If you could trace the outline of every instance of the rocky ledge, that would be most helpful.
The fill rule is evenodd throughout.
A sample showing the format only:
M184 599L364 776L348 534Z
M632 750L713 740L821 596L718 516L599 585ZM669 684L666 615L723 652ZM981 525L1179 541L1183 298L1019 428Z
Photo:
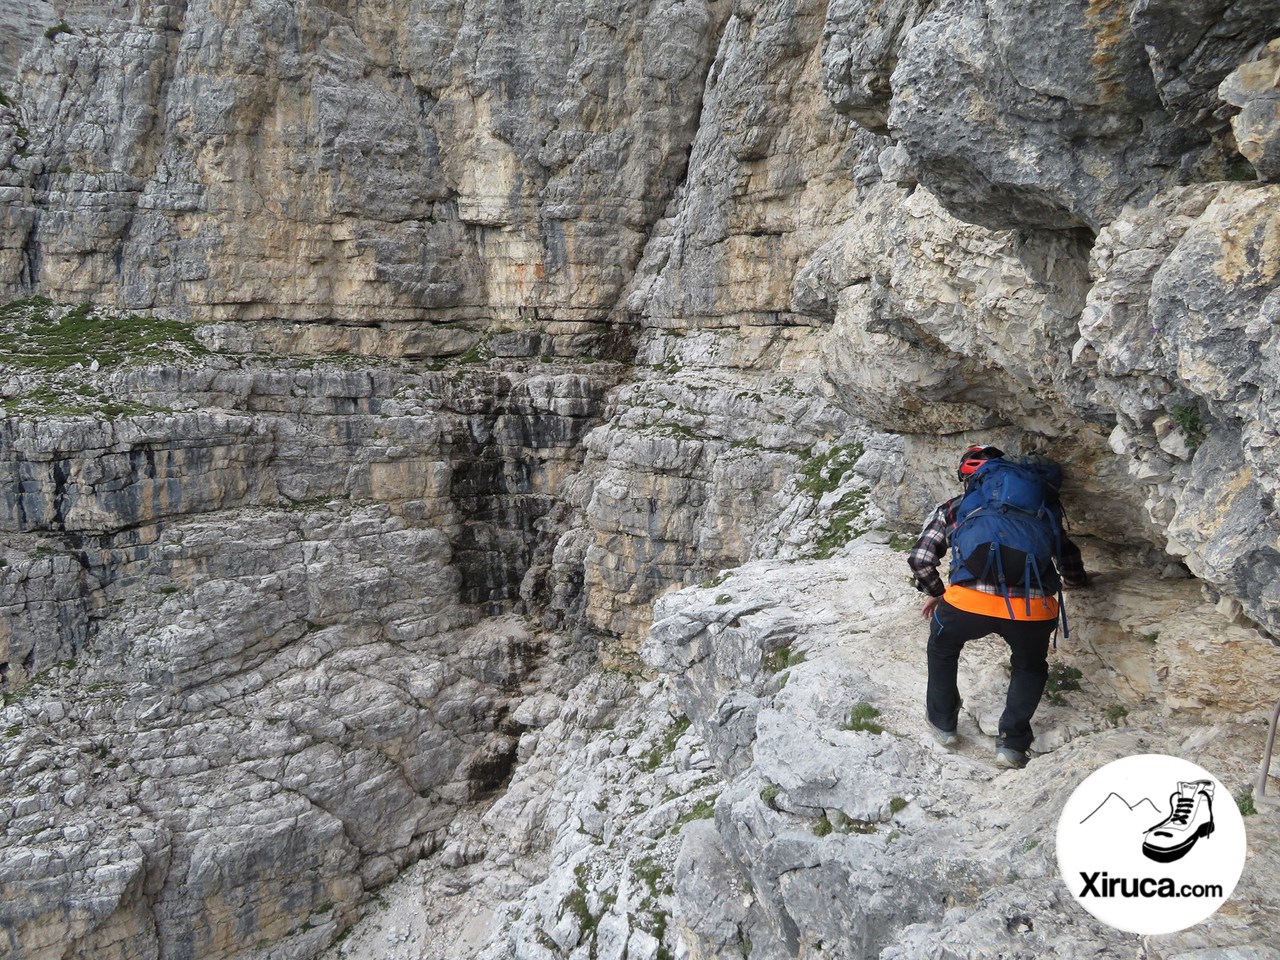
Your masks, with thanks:
M1133 753L1167 753L1198 762L1230 787L1246 808L1272 706L1266 678L1280 668L1280 651L1254 630L1231 623L1191 578L1164 578L1097 544L1085 544L1095 583L1067 597L1074 629L1051 656L1053 681L1035 721L1038 736L1028 768L1015 772L994 765L993 739L1007 675L1004 645L995 639L970 646L962 661L960 743L950 751L933 741L923 720L924 631L901 551L873 532L826 560L759 561L660 599L643 655L660 676L648 684L602 672L583 690L548 705L549 724L521 743L525 758L505 797L464 827L456 845L476 851L472 864L441 852L387 890L381 904L328 958L405 960L423 955L537 958L781 957L1146 956L1163 960L1279 956L1270 934L1280 920L1278 829L1272 815L1247 815L1248 859L1235 893L1211 919L1179 934L1141 937L1101 925L1075 903L1058 872L1054 845L1058 819L1071 790L1096 768ZM541 833L548 853L531 864L519 855ZM1233 681L1205 684L1205 663Z

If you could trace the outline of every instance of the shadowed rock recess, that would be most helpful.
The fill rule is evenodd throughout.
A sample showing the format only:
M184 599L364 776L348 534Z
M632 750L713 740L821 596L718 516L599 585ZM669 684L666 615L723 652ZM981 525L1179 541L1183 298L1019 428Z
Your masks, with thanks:
M418 960L1145 957L1160 960L1280 957L1280 824L1272 807L1245 818L1249 855L1239 886L1214 917L1179 933L1143 937L1106 927L1080 909L1058 875L1052 836L1071 789L1100 765L1131 753L1170 753L1204 765L1246 804L1280 686L1280 516L1280 3L1275 0L619 0L613 4L561 0L5 0L0 22L0 949L16 960ZM1068 520L1097 582L1067 598L1074 628L1052 656L1068 685L1043 703L1028 769L1001 772L990 760L1005 676L997 644L975 644L962 665L961 747L944 752L925 730L923 629L902 550L934 503L952 492L955 453L977 439L1063 462Z

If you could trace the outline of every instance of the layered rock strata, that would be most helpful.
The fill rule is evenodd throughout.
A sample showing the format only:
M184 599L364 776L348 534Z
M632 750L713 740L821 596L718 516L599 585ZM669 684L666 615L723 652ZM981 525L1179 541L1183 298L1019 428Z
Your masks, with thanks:
M4 650L5 933L22 957L111 952L127 957L315 956L349 926L372 891L412 863L432 901L413 918L443 956L797 955L826 948L920 957L939 940L958 952L1040 954L1078 926L1028 818L998 819L989 809L1056 803L1050 788L1116 755L1153 747L1199 759L1237 784L1261 745L1252 724L1275 694L1270 647L1245 618L1276 633L1272 328L1277 296L1273 0L1016 4L997 0L587 4L61 3L0 102L0 291L155 308L202 323L200 345L139 367L84 348L50 366L49 325L6 337L0 648ZM954 450L976 438L1066 461L1072 531L1120 546L1104 567L1140 571L1083 602L1091 699L1045 718L1044 752L1024 779L993 778L978 752L945 758L913 735L921 665L895 644L918 627L902 569L882 544L838 549L879 525L907 528L952 489ZM1150 949L1171 957L1234 947L1266 955L1245 927L1275 925L1269 826L1261 825L1256 874L1212 925ZM838 730L852 698L879 701L888 735ZM1133 942L1088 925L1080 950L1127 951ZM669 675L666 694L617 675L632 670ZM974 807L937 795L936 783L964 781ZM63 310L52 327L85 330L85 311ZM965 682L990 687L999 667L989 658Z
M386 320L483 318L600 321L609 314L686 164L686 148L697 126L701 88L727 4L645 2L607 11L545 3L461 9L448 4L192 3L144 3L125 8L85 3L61 4L67 26L26 57L21 98L33 142L27 157L7 167L0 185L8 209L0 291L39 288L61 300L109 299L131 308L176 307L208 319Z
M762 553L795 553L809 537L809 515L830 535L847 535L861 504L821 498L835 488L847 450L873 441L862 417L848 415L833 402L815 359L825 340L821 323L792 305L795 273L852 209L857 190L847 165L870 177L878 139L835 114L821 94L823 6L771 4L734 12L724 31L704 96L704 108L679 201L656 225L624 303L639 322L634 380L615 398L618 413L589 437L580 533L561 544L585 570L586 622L613 647L633 652L644 632L652 600L674 584L689 584ZM769 95L776 88L795 91L786 104ZM878 493L894 496L887 481Z
M282 943L280 956L310 955L351 922L360 898L431 848L456 811L499 789L511 773L521 724L510 717L526 691L570 682L576 652L515 620L484 618L515 609L559 488L580 462L581 438L616 370L555 362L427 369L401 364L343 366L215 356L198 365L81 371L103 391L152 408L113 420L100 413L20 415L5 419L4 564L0 567L7 809L4 927L22 957L60 956L68 943L88 955L115 949L127 956L236 956L255 943Z
M56 160L77 146L91 128L114 131L84 165L107 164L116 179L143 157L161 156L141 195L160 190L204 196L208 188L178 189L194 143L189 134L175 140L165 125L175 121L154 107L154 120L125 125L52 109L51 89L71 89L69 75L93 63L94 84L110 84L119 75L153 78L141 87L75 101L79 110L96 110L120 97L142 104L163 88L166 104L191 103L219 115L189 120L202 137L215 130L217 151L199 147L223 165L242 152L236 138L217 133L236 112L208 93L222 82L233 95L230 104L267 101L248 92L266 82L278 86L299 103L303 91L331 90L323 81L341 64L360 65L362 82L350 88L362 96L360 115L396 126L372 105L380 71L412 77L426 69L417 82L442 104L457 103L459 88L477 102L487 101L498 76L534 78L570 92L549 119L542 99L515 120L531 86L504 81L505 108L486 120L475 110L429 111L421 136L434 137L435 148L417 147L411 153L426 164L437 156L445 186L437 203L456 204L459 214L433 218L425 227L433 236L457 223L459 245L438 247L430 269L456 269L477 280L441 281L441 298L428 297L409 313L390 305L384 288L395 287L399 269L383 263L364 281L316 254L305 272L290 266L289 277L327 278L325 282L354 283L351 296L316 291L283 295L295 279L276 284L279 271L254 279L248 274L273 261L255 246L280 232L262 221L273 216L267 206L230 217L240 200L201 205L190 212L209 224L234 224L252 240L241 259L219 239L216 269L241 270L240 279L214 283L204 271L185 280L200 297L165 279L164 293L120 294L126 302L173 304L189 310L214 288L230 284L238 290L226 302L249 303L264 316L349 317L355 325L309 334L263 334L276 344L314 342L361 350L383 336L360 325L367 319L350 312L356 299L383 322L414 316L442 319L470 317L473 328L514 317L541 335L576 341L573 351L608 349L607 330L575 322L609 317L628 283L627 311L650 329L714 328L795 324L798 314L837 321L836 355L853 350L843 369L828 364L828 374L842 396L852 389L878 422L893 430L925 431L1004 422L1052 437L1053 453L1078 465L1099 464L1100 478L1087 468L1089 489L1113 494L1122 504L1097 531L1109 536L1146 525L1133 519L1149 498L1144 490L1136 499L1116 477L1124 461L1111 462L1102 441L1116 425L1109 398L1094 395L1090 367L1081 364L1074 324L1091 281L1088 236L1040 232L1006 235L1004 229L1085 225L1091 234L1117 216L1124 201L1143 202L1172 177L1209 179L1226 168L1212 158L1228 146L1226 119L1234 103L1242 108L1237 120L1253 130L1265 130L1269 98L1261 32L1273 9L1266 1L1240 2L1190 17L1159 4L1116 4L1080 12L1058 12L1050 32L1042 19L996 4L943 5L901 4L882 16L857 3L786 9L769 5L735 11L655 8L631 12L619 22L662 41L653 51L640 43L647 82L635 85L646 98L661 99L674 83L707 75L710 79L696 99L707 106L696 116L677 107L617 114L618 130L628 130L628 150L610 152L613 172L601 179L568 176L589 155L605 152L601 117L584 108L581 98L593 87L582 78L615 78L597 92L603 103L618 100L635 65L631 60L591 54L592 28L574 38L567 88L555 64L513 52L501 69L458 76L456 69L471 47L489 36L479 20L437 21L432 13L406 43L397 31L372 27L379 11L362 9L348 15L305 7L288 13L272 36L298 36L299 52L288 41L251 42L270 17L250 8L230 32L218 14L197 8L139 8L128 23L96 8L71 4L60 12L85 19L84 26L50 36L27 61L29 97L19 103L24 134L8 164L10 235L22 242L12 249L15 278L36 279L28 265L66 260L80 278L115 273L89 264L99 254L58 253L60 243L37 220L55 231L70 230L94 251L116 249L118 244L98 237L113 217L141 231L140 223L173 205L144 203L145 216L128 213L139 194L131 189L115 190L104 204L65 204L93 220L73 228L64 215L46 217L42 211L80 193L41 193L35 176L50 178ZM670 213L653 227L641 259L640 247L609 237L612 250L632 250L615 280L579 282L567 275L548 281L546 263L522 263L498 253L496 236L483 240L482 266L471 267L479 234L496 230L508 250L524 221L536 222L544 249L564 206L552 200L572 181L582 195L606 200L641 188L646 234L685 166L677 159L688 144L688 180ZM324 219L311 215L315 197L342 190L342 144L362 142L324 127L323 117L355 116L342 102L321 108L288 149L316 142L315 156L334 157L335 179L323 190L307 190L308 202L287 218L294 225L340 220L347 231L372 210L408 197L390 181L411 176L419 186L440 179L403 166L395 157L365 151L378 175L368 181L379 196L333 207ZM390 329L395 347L429 354L456 350L468 335L446 327L416 328L403 323ZM216 181L232 193L248 182L282 183L290 179L274 171L288 154L283 141L274 151L253 140L254 176L247 176L245 162ZM923 388L885 407L882 403L905 382L898 376L891 385L859 382L882 366L865 362L868 355L911 356L900 370ZM456 31L466 42L455 46L449 80L439 62L428 68L421 56L436 27ZM922 266L901 256L931 233L931 248L957 251L918 280L908 276ZM949 101L929 93L934 82L970 99L971 114L950 110L945 120L970 124L963 136L931 114ZM121 252L120 261L130 271L162 249L169 264L191 264L198 260L147 235L146 253ZM524 128L544 130L545 150L571 141L579 146L564 154L564 178L549 174L557 166L531 146L534 138ZM123 275L99 286L62 286L49 275L41 283L52 291L78 296L131 286ZM278 67L263 81L237 71L249 49ZM1239 589L1239 578L1216 565L1201 561L1196 567L1232 593ZM488 186L454 187L446 168L463 154L473 158L453 180L480 177ZM1264 302L1271 274L1261 247L1262 264L1247 309ZM1175 410L1196 408L1197 384L1175 383ZM1019 344L1024 330L1045 345L1037 356L1022 356L1004 344ZM210 250L208 235L185 221L171 228L187 245L195 235ZM851 234L868 235L868 229L881 235L860 254L846 248ZM630 31L607 40L606 49L627 52L637 46ZM1257 132L1244 134L1266 177L1265 150ZM965 333L974 312L994 328L976 339ZM499 191L497 170L510 168L521 189ZM636 232L632 220L596 217L593 209L581 216ZM645 355L671 356L670 344L650 337ZM122 71L104 68L122 58L144 57L146 64ZM1089 176L1050 165L1045 158L1089 165ZM295 252L315 246L299 233L280 240ZM250 113L238 129L267 131L260 113ZM944 70L934 71L926 61L942 50L953 54ZM121 46L110 41L121 33L152 38L146 43ZM1000 286L989 288L981 278L994 268L1007 273ZM383 248L403 253L415 244L394 243L380 226ZM246 315L241 308L224 310L208 304L201 316ZM990 236L971 224L947 221L954 213L996 229ZM972 264L962 252L982 242L992 245ZM426 224L409 198L396 212ZM616 633L619 628L603 610L592 623ZM859 188L881 179L898 183L897 195L886 184L869 193ZM501 193L512 204L502 216L489 210ZM993 69L970 76L961 67L989 61ZM559 19L532 9L527 15L553 27ZM890 142L850 126L845 117L856 119ZM1255 618L1267 620L1257 603L1241 598ZM647 173L626 166L643 152ZM581 136L567 137L570 122L587 125ZM1162 516L1146 536L1160 543ZM1224 100L1207 109L1224 77ZM1054 137L1073 137L1070 150L1054 146ZM658 149L627 151L649 137ZM354 249L373 249L356 235L346 243ZM717 563L710 557L687 565L708 570ZM214 23L196 39L190 23ZM1052 33L1056 46L1049 52L1037 39ZM682 44L694 33L705 38L703 46ZM999 289L1026 291L998 302ZM836 244L812 259L813 251L834 237ZM516 158L509 164L497 158L509 146ZM644 112L643 137L631 132ZM980 171L978 180L955 172L960 169ZM711 38L720 42L712 70ZM786 101L776 100L775 90L788 90ZM335 46L338 36L351 39L347 47ZM164 148L139 147L158 139ZM388 43L398 61L381 52ZM670 582L674 566L658 582ZM92 189L103 190L105 173ZM644 184L662 184L656 194ZM917 179L931 190L916 191ZM331 170L321 162L316 174ZM1135 461L1135 472L1149 470Z
M17 66L25 54L34 47L44 31L55 29L57 25L53 4L48 0L11 0L0 20L0 85L0 92L7 97L12 94Z

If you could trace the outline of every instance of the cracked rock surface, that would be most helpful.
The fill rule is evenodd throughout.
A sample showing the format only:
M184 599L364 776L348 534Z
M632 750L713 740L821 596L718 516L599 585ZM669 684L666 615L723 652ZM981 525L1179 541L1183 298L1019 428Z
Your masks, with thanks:
M932 956L937 949L1015 957L1125 955L1190 958L1209 955L1276 956L1269 934L1280 912L1274 888L1276 825L1266 814L1247 817L1248 861L1232 898L1213 918L1182 933L1138 938L1098 923L1073 902L1056 869L1056 822L1072 789L1097 768L1132 753L1168 753L1201 764L1237 793L1251 782L1271 707L1264 686L1251 680L1280 668L1280 653L1254 630L1232 624L1191 579L1161 579L1092 544L1085 547L1096 584L1067 598L1074 629L1050 656L1053 667L1079 670L1078 689L1051 690L1036 716L1032 762L1021 772L995 766L993 737L1005 694L1007 650L996 637L969 645L962 658L960 740L951 751L934 742L923 719L925 633L902 553L872 534L826 560L748 563L711 587L691 587L662 599L643 654L660 681L636 688L615 723L563 735L573 696L542 735L507 796L471 827L471 841L488 852L473 865L406 876L331 957L502 956L537 957L643 956L654 918L636 911L644 871L655 874L656 902L671 915L666 943L688 956ZM555 836L534 880L511 882L510 851L529 835L528 817ZM573 761L577 799L564 805L564 783L544 774ZM1241 680L1207 688L1196 679L1209 661ZM858 705L875 708L874 725L857 730L850 717ZM637 799L660 794L666 799L639 815ZM671 727L673 707L689 719ZM597 683L627 683L605 673Z
M1142 943L1083 918L1060 885L1044 834L1074 779L1123 754L1158 749L1199 761L1235 790L1250 779L1277 687L1276 330L1280 253L1275 173L1277 0L1045 0L629 0L619 3L258 0L7 0L0 8L0 608L0 942L21 960L537 958L1075 956L1268 957L1277 921L1273 815L1249 817L1250 862L1237 893L1209 923ZM1061 460L1070 528L1101 575L1094 591L1072 597L1073 639L1057 651L1082 682L1042 706L1036 759L1018 776L989 765L1002 679L1000 650L978 644L966 659L961 747L946 754L921 733L922 629L899 549L954 483L955 452L974 441ZM859 702L882 732L846 728Z

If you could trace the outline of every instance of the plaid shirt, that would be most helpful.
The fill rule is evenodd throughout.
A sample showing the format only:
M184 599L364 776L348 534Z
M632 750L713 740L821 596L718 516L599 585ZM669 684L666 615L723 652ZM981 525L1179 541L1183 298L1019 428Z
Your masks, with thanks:
M955 528L955 512L962 497L956 496L937 507L926 523L916 543L910 552L907 561L913 572L917 589L934 597L941 597L945 591L945 585L938 572L938 567L949 549L951 536ZM1079 549L1064 533L1062 541L1061 576L1068 586L1082 586L1089 582ZM975 581L964 583L966 587L986 593L999 594L1004 593L997 584ZM1011 595L1037 597L1044 595L1031 587L1025 590L1011 590Z

